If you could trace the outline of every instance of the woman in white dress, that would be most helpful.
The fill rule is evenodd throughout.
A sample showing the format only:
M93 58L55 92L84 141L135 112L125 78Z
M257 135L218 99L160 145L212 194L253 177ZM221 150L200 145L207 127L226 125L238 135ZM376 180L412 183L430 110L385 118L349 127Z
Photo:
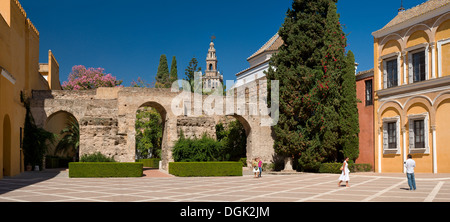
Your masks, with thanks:
M257 158L255 158L252 163L253 172L254 174L254 178L257 178L257 174L259 171L258 165Z
M347 157L343 163L342 169L341 167L342 172L339 178L338 187L342 186L341 185L341 182L344 181L346 182L346 187L349 187L349 185L348 183L350 179L349 178L349 174L350 172L348 166L348 162L346 162L350 159Z

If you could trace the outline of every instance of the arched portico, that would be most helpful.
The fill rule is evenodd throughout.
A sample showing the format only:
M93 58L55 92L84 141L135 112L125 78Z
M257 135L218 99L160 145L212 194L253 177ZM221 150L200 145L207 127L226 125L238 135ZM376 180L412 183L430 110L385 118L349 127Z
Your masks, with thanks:
M227 114L201 112L200 114L196 113L197 108L205 108L204 102L210 101L207 96L187 94L187 98L183 97L180 104L173 102L180 98L180 92L173 92L169 89L141 88L100 88L96 90L78 91L33 91L32 111L38 125L45 126L48 117L62 111L72 114L78 121L80 125L80 155L100 151L107 156L114 157L117 162L135 162L136 132L135 128L136 118L136 111L143 106L149 106L155 108L161 115L164 126L162 144L162 170L168 170L168 163L173 161L172 150L179 135L177 122L188 114L193 114L188 117L194 119L208 117L214 118L222 116L234 116L244 126L247 136L247 158L259 157L265 162L272 162L274 154L271 126L264 126L261 120L266 120L268 116L251 115L244 113L238 115L228 111L225 97L216 97L223 100L223 110L227 110ZM189 111L180 113L173 109L189 107Z

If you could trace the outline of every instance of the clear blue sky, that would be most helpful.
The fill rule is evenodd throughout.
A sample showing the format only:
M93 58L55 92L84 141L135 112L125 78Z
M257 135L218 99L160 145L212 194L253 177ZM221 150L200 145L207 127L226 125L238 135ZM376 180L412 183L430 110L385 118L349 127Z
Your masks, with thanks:
M276 33L283 23L287 9L291 7L292 0L228 0L224 1L210 0L174 0L170 1L136 0L119 1L112 0L19 0L33 23L40 32L40 62L47 62L48 49L53 51L60 65L60 76L61 84L66 81L73 65L84 65L88 67L104 67L105 71L124 81L123 86L129 86L131 81L141 77L150 83L154 81L161 54L167 54L169 67L173 56L176 56L178 67L178 75L180 79L185 77L184 71L192 57L196 57L203 70L211 36L216 35L215 43L220 70L226 80L235 80L235 74L249 67L246 59L257 50ZM340 0L337 5L341 18L341 24L345 25L344 32L348 34L348 50L352 50L359 64L358 71L367 70L373 68L373 38L371 33L381 28L397 15L402 0L380 0L376 1ZM403 0L404 8L408 9L426 1L424 0Z

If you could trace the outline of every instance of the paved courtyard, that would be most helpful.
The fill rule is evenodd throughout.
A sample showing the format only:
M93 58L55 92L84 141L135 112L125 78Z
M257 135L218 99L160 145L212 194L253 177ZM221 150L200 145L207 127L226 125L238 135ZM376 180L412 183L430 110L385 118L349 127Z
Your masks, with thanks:
M350 187L337 187L338 174L314 174L308 173L286 174L265 174L260 178L255 178L251 175L247 174L241 177L216 177L188 178L174 177L157 171L140 178L68 178L68 171L45 171L41 172L27 172L15 177L6 177L0 180L0 202L450 202L450 174L416 174L417 191L409 191L406 176L401 174L356 173L350 174Z

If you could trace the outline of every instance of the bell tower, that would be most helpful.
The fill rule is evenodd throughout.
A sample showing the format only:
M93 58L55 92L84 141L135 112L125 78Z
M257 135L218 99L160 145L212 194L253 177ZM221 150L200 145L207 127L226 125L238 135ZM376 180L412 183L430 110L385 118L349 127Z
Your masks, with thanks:
M218 72L217 69L217 65L218 61L216 55L216 51L214 47L214 41L213 43L214 37L214 35L211 40L210 46L208 52L206 60L206 66L207 64L205 75L208 76L214 77L217 76Z
M223 78L219 71L218 70L218 62L216 54L216 50L214 47L214 42L215 36L212 36L207 55L206 60L206 69L205 74L203 77L203 88L207 90L207 91L213 89L218 88L219 84L223 84Z

